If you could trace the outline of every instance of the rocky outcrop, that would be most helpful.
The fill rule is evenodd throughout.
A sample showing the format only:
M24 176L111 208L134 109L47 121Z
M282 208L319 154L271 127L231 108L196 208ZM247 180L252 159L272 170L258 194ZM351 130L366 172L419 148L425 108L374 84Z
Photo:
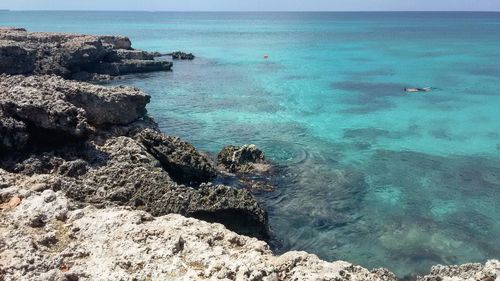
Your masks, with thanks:
M146 148L148 152L155 156L160 162L167 172L178 182L185 184L198 184L211 181L217 176L214 168L208 161L205 155L199 154L191 144L187 143L176 137L165 136L153 130L145 130L136 136Z
M203 280L335 280L396 281L395 275L383 269L372 271L341 261L329 263L304 252L289 252L281 256L273 256L267 244L254 238L238 235L219 224L212 224L176 215L154 217L143 211L134 211L129 208L115 207L100 209L90 206L83 208L74 205L63 193L50 190L38 192L8 187L0 190L0 199L8 202L1 211L0 246L0 273L4 280Z
M16 150L20 149L24 147L28 139L28 134L26 131L26 125L21 121L8 117L3 116L3 113L0 112L0 153L5 152L11 150Z
M191 53L187 53L179 51L178 51L168 54L173 58L171 59L178 60L192 60L196 57Z
M55 74L67 78L88 79L98 77L94 74L115 76L132 73L171 70L172 63L165 61L154 61L154 54L132 49L130 40L126 37L120 36L97 36L59 33L31 32L18 28L0 28L0 73L13 74Z
M35 69L35 59L36 61L35 51L31 49L22 47L22 44L12 41L4 40L6 41L0 41L0 71L4 73L11 74L23 74L32 73Z
M121 49L117 49L116 52L118 57L125 60L153 60L155 56L156 57L159 56L155 53L152 53L144 51L138 50Z
M0 106L2 117L0 124L0 167L15 175L25 175L31 177L47 176L45 187L36 187L37 190L46 189L61 190L71 199L80 204L92 204L100 206L123 205L147 211L156 216L175 213L221 223L240 233L263 238L268 237L267 214L248 191L207 183L215 177L215 169L205 156L197 151L193 146L177 138L162 135L157 129L155 123L147 117L145 107L149 100L149 96L137 89L129 87L114 87L108 88L85 83L68 81L56 76L18 76L0 75Z
M265 159L264 153L253 144L247 144L240 147L232 145L227 146L222 149L219 153L217 157L217 162L220 168L224 170L228 171L232 173L236 172L240 173L261 172L265 172L270 169L270 165Z

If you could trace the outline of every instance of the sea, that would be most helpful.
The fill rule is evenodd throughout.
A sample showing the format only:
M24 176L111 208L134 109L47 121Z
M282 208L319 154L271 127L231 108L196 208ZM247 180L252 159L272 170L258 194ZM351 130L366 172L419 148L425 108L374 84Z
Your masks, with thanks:
M23 27L31 31L51 31L96 34L117 34L129 36L135 48L161 52L186 51L197 55L194 61L175 61L173 71L128 76L110 83L136 86L152 96L148 110L166 134L179 136L214 156L225 145L255 143L278 168L269 179L275 186L275 191L255 193L268 212L276 253L292 250L305 250L329 261L344 260L370 268L385 267L406 279L429 271L431 265L479 262L500 257L500 13L476 12L299 12L295 13L269 12L124 12L0 11L0 25ZM408 87L430 87L432 91L411 93L403 91Z

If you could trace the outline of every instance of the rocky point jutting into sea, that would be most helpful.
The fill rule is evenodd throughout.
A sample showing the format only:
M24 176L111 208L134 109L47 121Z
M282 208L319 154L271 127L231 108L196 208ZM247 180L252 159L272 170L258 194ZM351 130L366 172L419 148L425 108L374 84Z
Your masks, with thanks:
M139 72L172 69L172 62L154 60L155 54L132 49L129 38L119 36L93 36L52 33L31 33L19 28L1 28L0 34L0 93L0 280L295 280L397 280L394 274L384 269L369 270L343 261L327 262L304 252L290 252L275 257L265 241L270 235L266 211L248 190L210 183L222 174L258 172L269 169L263 153L252 144L240 147L228 146L220 153L218 164L183 140L162 134L154 120L147 115L146 107L151 98L139 89L124 86L106 87L65 79L82 80ZM500 279L500 261L492 260L484 264L468 264L460 266L434 266L430 273L418 280L474 280L491 281Z

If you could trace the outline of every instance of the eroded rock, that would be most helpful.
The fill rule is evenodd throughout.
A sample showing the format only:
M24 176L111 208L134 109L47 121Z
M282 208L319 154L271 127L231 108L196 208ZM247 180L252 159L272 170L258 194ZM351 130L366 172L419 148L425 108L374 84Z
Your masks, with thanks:
M490 260L484 264L476 263L472 263L468 264L447 266L439 265L433 266L429 275L417 278L418 281L453 281L457 280L470 281L497 281L500 277L500 261L496 260Z
M13 74L23 74L32 73L35 69L35 60L36 58L34 50L25 47L21 44L11 41L0 41L0 73Z
M67 81L55 76L16 76L0 75L0 106L5 117L0 123L0 135L2 139L2 146L6 148L22 148L27 140L27 135L32 135L34 141L43 141L42 137L47 140L69 136L80 138L85 138L98 127L111 124L118 125L126 125L146 116L145 106L151 100L149 96L137 89L123 86L109 88L90 84Z
M128 208L118 207L99 209L92 207L81 209L72 209L68 199L61 193L44 192L30 194L16 207L0 214L2 222L6 227L0 229L1 244L0 249L0 266L4 280L94 280L98 279L117 280L258 280L266 281L281 280L333 280L396 281L394 275L384 270L371 271L342 261L330 263L319 260L316 256L301 252L290 252L278 257L274 256L266 243L253 238L235 234L219 224L212 224L176 215L168 215L155 218L143 211L133 211ZM40 228L36 223L42 214L44 227ZM63 222L59 215L61 211L66 212Z
M179 51L178 51L168 54L173 58L171 59L178 60L192 60L196 57L191 53L187 53Z
M0 153L4 152L8 152L10 150L18 150L24 148L28 139L28 135L25 123L10 117L5 117L0 111Z

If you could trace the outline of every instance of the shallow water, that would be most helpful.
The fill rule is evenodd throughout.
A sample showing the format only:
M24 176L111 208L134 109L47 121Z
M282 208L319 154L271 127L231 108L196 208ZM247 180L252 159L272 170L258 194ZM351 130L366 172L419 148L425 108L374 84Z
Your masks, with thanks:
M280 165L280 174L276 176L277 191L258 195L269 210L272 229L282 245L279 251L294 249L312 252L327 260L343 259L369 267L387 267L402 277L429 270L430 265L462 263L500 257L500 124L498 120L500 105L500 13L220 13L0 12L0 25L22 26L31 30L77 32L100 34L123 34L131 37L134 47L165 52L179 49L195 53L199 57L191 62L176 62L173 72L131 76L116 82L138 86L153 97L148 111L159 123L165 133L180 136L204 150L215 153L226 144L254 143L263 148L268 157ZM435 87L432 92L407 94L403 87Z

